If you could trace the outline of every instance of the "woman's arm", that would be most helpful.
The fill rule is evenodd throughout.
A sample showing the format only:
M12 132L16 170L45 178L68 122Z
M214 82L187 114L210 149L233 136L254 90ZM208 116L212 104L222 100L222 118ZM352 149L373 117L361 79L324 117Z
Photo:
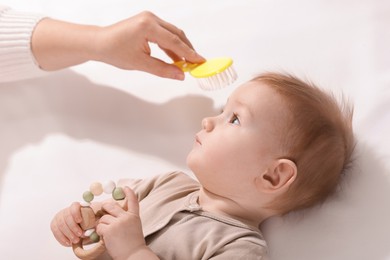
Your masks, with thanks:
M103 27L98 26L77 24L48 18L41 19L45 16L14 11L6 7L0 6L0 54L0 81L8 81L22 79L41 74L45 71L58 70L92 60L107 63L122 69L144 71L162 77L183 80L185 74L177 67L151 56L150 43L155 43L174 61L184 59L193 63L200 63L206 60L195 52L190 42L182 30L149 12L144 12L112 25Z
M76 24L50 19L44 19L37 25L32 37L32 49L35 57L41 68L45 70L56 70L82 63L91 60L104 62L122 69L133 70L139 70L154 74L158 76L175 79L184 79L184 73L175 66L164 62L151 56L149 43L155 43L175 61L185 59L194 63L199 63L205 60L195 52L190 42L182 31L176 27L162 20L150 12L143 12L137 15L112 25L104 27Z

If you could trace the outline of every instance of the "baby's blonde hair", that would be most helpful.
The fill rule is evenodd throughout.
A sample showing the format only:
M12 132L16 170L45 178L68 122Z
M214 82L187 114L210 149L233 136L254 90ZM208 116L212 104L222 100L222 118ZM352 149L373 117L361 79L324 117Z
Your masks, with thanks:
M355 143L352 126L353 107L345 99L339 104L334 96L323 91L313 84L299 79L291 75L276 73L266 73L252 79L255 81L259 81L272 88L283 98L290 113L290 118L282 130L284 134L280 137L281 153L283 157L292 160L297 166L297 177L285 194L272 203L271 207L281 215L294 210L310 207L323 201L334 192L340 180L341 175L351 163Z

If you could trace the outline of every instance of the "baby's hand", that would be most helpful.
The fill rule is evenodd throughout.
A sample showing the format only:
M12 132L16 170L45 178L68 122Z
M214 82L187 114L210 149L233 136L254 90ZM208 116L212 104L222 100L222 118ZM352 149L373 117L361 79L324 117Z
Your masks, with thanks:
M78 202L73 202L70 207L64 209L57 213L51 223L51 229L55 237L59 243L65 246L70 246L74 243L79 242L81 235L82 237L83 232L79 224L82 220L80 208L82 207Z
M101 217L97 226L97 232L103 239L108 252L113 259L125 259L146 249L149 250L146 245L143 234L141 221L139 215L139 203L137 198L133 191L125 186L124 191L126 195L127 203L127 210L122 209L119 204L115 202L107 202L103 204L103 209L109 213Z

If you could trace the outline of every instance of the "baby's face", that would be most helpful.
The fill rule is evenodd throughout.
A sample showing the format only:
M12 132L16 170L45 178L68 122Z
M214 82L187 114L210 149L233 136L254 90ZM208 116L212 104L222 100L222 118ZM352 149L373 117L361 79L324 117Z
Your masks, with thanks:
M237 88L229 98L221 114L214 117L203 118L202 129L196 136L194 146L187 158L187 163L205 189L221 195L230 196L236 196L243 192L249 192L254 177L267 170L270 164L280 156L280 137L287 110L282 98L271 88L258 81L250 81Z

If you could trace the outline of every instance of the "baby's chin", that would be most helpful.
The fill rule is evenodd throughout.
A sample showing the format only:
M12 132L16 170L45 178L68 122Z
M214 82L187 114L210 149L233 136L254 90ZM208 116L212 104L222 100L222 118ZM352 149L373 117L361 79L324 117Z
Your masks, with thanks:
M187 155L186 163L187 167L195 174L194 168L195 168L193 163L193 159L192 161L190 154Z
M186 160L186 164L188 168L192 171L193 171L193 162L191 153L190 151L187 155Z
M189 169L190 169L193 174L194 175L196 176L198 166L197 168L197 165L196 160L191 152L187 155L186 162L186 164Z

